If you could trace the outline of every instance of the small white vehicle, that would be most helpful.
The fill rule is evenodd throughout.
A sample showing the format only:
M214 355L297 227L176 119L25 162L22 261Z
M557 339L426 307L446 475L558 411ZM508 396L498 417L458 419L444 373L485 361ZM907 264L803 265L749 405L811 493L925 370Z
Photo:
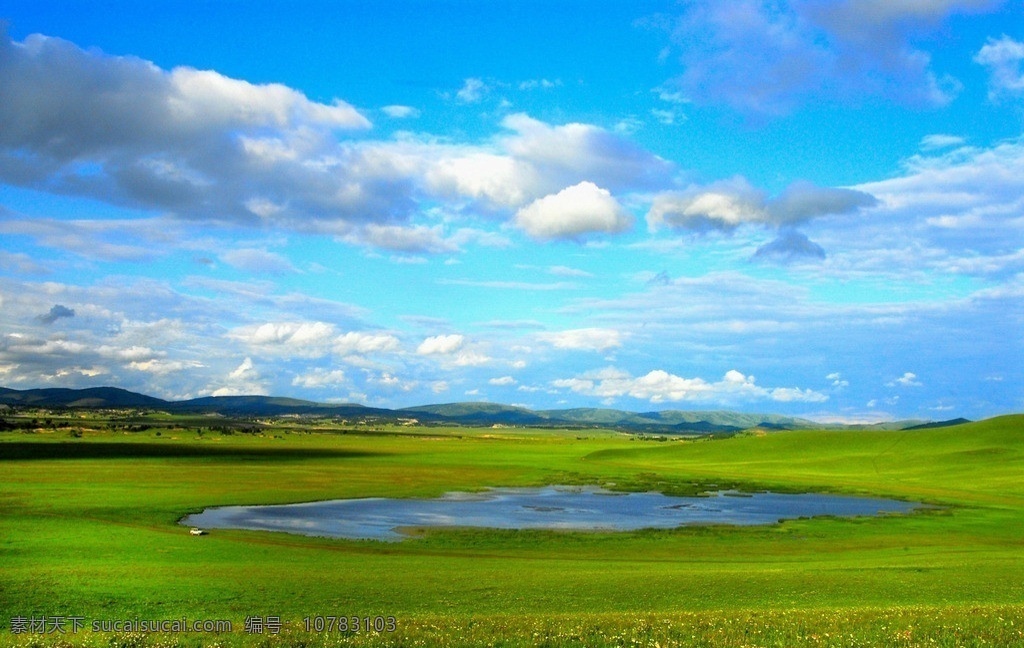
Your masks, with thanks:
M190 534L194 536L199 536L204 535L207 533L205 531L197 527L194 527L190 529Z

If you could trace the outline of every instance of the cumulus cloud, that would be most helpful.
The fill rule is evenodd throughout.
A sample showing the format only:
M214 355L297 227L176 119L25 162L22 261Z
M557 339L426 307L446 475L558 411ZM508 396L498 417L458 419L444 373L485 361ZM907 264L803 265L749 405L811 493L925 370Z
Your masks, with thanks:
M517 112L500 121L501 132L480 144L459 144L405 134L388 141L349 135L372 126L356 108L340 100L321 104L281 84L256 84L190 68L164 69L141 59L111 56L38 34L16 43L5 32L0 39L0 181L73 196L82 196L129 208L158 210L170 219L276 227L336 237L347 242L405 252L450 253L468 238L446 233L436 222L461 211L508 218L534 201L586 182L617 192L655 189L671 182L675 166L617 135L589 123L549 124ZM0 229L32 235L57 247L139 260L151 258L155 246L124 246L112 240L97 244L104 234L85 222L70 226L7 220ZM263 250L238 250L224 260L239 266L290 272L289 264ZM604 201L599 219L582 230L623 228L624 211ZM469 78L460 96L474 101L487 89L484 81ZM416 116L413 107L393 105L380 110L396 119Z
M890 382L886 383L887 386L916 387L922 386L922 383L918 380L918 376L914 373L910 372L905 372L902 376Z
M37 380L45 382L62 379L67 384L79 384L82 379L110 373L105 365L103 357L87 344L62 337L41 338L19 333L10 333L0 338L0 364L16 375L21 380Z
M488 382L490 385L499 386L509 386L514 385L518 382L511 376L504 376L502 377L489 379Z
M393 353L400 350L400 342L398 338L390 334L357 332L351 331L338 336L333 342L333 352L339 355L365 354L376 353Z
M381 155L373 147L339 139L338 133L365 130L371 123L354 108L339 99L329 104L313 102L297 91L279 84L257 85L211 72L182 67L166 71L146 61L83 50L67 41L36 35L15 43L4 33L0 42L0 123L0 178L9 183L100 199L125 206L158 209L183 217L253 223L269 220L294 227L313 227L311 221L378 222L407 217L413 207L409 178L394 160Z
M648 225L653 230L666 226L679 229L703 230L712 229L731 229L748 222L763 222L766 216L764 208L765 197L763 192L755 188L744 178L737 177L729 180L717 182L705 187L694 187L684 192L666 192L656 196L647 214Z
M372 376L368 377L368 382L390 391L410 391L418 386L418 382L414 380L406 380L394 375L389 372L383 372L378 376Z
M457 334L441 335L429 337L422 342L417 349L417 353L421 355L447 355L452 354L462 348L465 341L464 336Z
M312 389L324 389L337 387L345 384L347 380L343 370L326 370L321 368L317 368L294 377L291 384L294 386Z
M47 313L37 316L36 319L41 323L47 325L52 324L58 320L64 318L73 318L75 315L75 311L63 305L57 304L52 307Z
M334 325L322 322L271 322L262 324L240 327L231 332L230 336L264 353L317 357L329 353L330 343L335 334Z
M300 93L280 84L255 85L212 72L180 67L167 72L139 58L106 56L94 50L85 51L66 41L36 34L17 44L3 32L0 53L5 82L0 88L0 114L5 125L0 141L5 147L24 146L38 164L56 164L117 154L119 147L156 152L178 140L201 146L203 138L234 130L252 132L258 129L275 129L283 133L307 126L347 129L365 129L371 124L352 107L338 100L332 106L313 102Z
M779 226L799 224L821 216L851 213L861 208L875 204L876 200L865 192L851 189L819 187L809 182L799 181L791 184L777 196L769 198L765 192L752 186L745 178L736 177L703 186L695 186L683 192L665 192L656 196L647 214L649 229L656 230L663 226L700 231L713 230L730 230L744 224L758 224Z
M626 139L597 126L581 123L550 125L520 112L504 117L501 125L512 133L497 139L501 148L514 158L533 169L544 193L551 193L552 189L590 181L617 192L627 189L658 188L670 182L675 171L673 164L643 149Z
M459 151L437 151L438 155L435 161L425 172L425 178L435 192L441 195L469 198L488 210L506 209L518 206L527 200L541 181L538 172L527 163L505 154L469 149Z
M615 192L655 189L671 183L675 169L672 164L638 147L622 137L594 125L579 123L551 125L519 112L503 118L501 125L505 132L494 138L489 146L406 145L400 153L408 160L421 160L423 178L429 191L452 201L469 199L475 209L492 213L516 210L537 199L587 181Z
M230 372L220 387L214 390L210 395L217 396L266 395L267 391L262 379L251 358L247 357L234 370Z
M482 366L489 364L493 359L481 351L477 345L470 345L464 336L458 334L432 336L427 338L418 346L417 351L419 355L436 357L442 365L449 367L459 367Z
M841 389L850 385L849 381L845 380L839 372L834 372L826 375L826 380L829 380L831 382L831 386L837 389Z
M515 224L535 239L578 239L586 235L596 233L616 233L628 229L632 224L632 217L607 191L590 182L582 182L557 193L540 198L517 212L515 219Z
M351 331L339 334L333 324L317 321L300 322L273 322L239 327L229 332L229 338L243 342L250 352L263 356L318 358L333 354L344 357L349 361L353 357L374 354L395 354L400 352L400 340L391 334Z
M609 399L626 396L655 403L690 401L694 402L731 403L761 400L772 400L778 402L824 402L828 396L809 389L789 388L767 388L757 385L753 376L747 376L736 370L729 370L720 381L710 383L700 378L686 378L661 370L654 370L643 376L635 377L624 371L612 367L568 379L555 380L550 384L557 388L569 389L577 393Z
M557 332L539 333L537 337L557 348L563 349L596 351L603 352L622 346L622 335L618 330L602 328L583 328Z
M989 98L995 100L1005 96L1012 97L1018 97L1024 94L1024 43L1004 35L999 39L989 39L974 58L975 62L988 68L990 76Z

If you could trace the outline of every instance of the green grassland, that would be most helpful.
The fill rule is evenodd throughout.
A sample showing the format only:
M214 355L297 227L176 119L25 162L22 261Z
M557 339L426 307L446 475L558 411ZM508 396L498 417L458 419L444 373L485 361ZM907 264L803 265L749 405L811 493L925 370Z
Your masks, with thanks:
M102 421L78 418L57 429L0 432L0 645L434 645L557 646L1024 645L1024 416L1007 416L953 427L906 431L808 431L742 435L725 439L652 441L606 431L391 427L373 431L297 422L215 431L210 421L152 417L144 431L113 429ZM216 505L296 502L345 497L428 497L454 490L546 484L602 484L616 489L692 493L719 487L867 494L931 503L938 507L906 516L801 519L764 527L691 527L623 533L576 533L466 529L422 531L402 542L345 541L265 532L219 530L194 538L177 522L183 515ZM13 617L78 616L87 619L230 619L236 631L229 634L10 633ZM303 632L304 617L372 617L395 616L396 632ZM246 616L279 616L286 627L280 635L243 633Z

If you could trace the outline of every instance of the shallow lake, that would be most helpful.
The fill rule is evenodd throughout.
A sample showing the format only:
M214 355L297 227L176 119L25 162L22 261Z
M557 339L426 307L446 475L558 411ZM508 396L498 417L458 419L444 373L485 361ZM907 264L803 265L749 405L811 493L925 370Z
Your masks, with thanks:
M398 540L404 537L402 529L421 527L477 527L511 529L611 530L616 531L650 528L672 528L684 525L715 524L746 525L772 524L785 519L818 516L858 516L906 512L922 506L911 502L835 495L717 492L705 497L673 497L654 492L622 493L595 487L548 486L537 488L497 488L475 493L449 493L435 499L399 499L371 498L335 500L283 505L215 507L183 518L181 524L197 527L279 531L299 534L357 539Z

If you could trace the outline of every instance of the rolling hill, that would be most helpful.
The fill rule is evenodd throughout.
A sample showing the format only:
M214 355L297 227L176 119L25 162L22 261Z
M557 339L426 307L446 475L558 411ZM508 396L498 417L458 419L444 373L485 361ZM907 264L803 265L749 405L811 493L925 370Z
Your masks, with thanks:
M283 397L263 396L211 396L182 401L169 401L112 387L80 389L39 389L17 390L0 387L0 406L37 408L152 409L175 413L217 414L236 417L269 417L290 415L385 421L406 421L412 418L423 424L590 428L603 427L639 432L680 435L733 433L754 428L765 430L839 428L859 426L825 425L805 419L769 414L755 414L727 411L692 411L674 410L635 412L603 408L581 408L542 410L484 402L467 402L425 405L394 410L369 407L357 404L330 404ZM884 424L893 429L906 429L915 426L942 424L915 420Z

